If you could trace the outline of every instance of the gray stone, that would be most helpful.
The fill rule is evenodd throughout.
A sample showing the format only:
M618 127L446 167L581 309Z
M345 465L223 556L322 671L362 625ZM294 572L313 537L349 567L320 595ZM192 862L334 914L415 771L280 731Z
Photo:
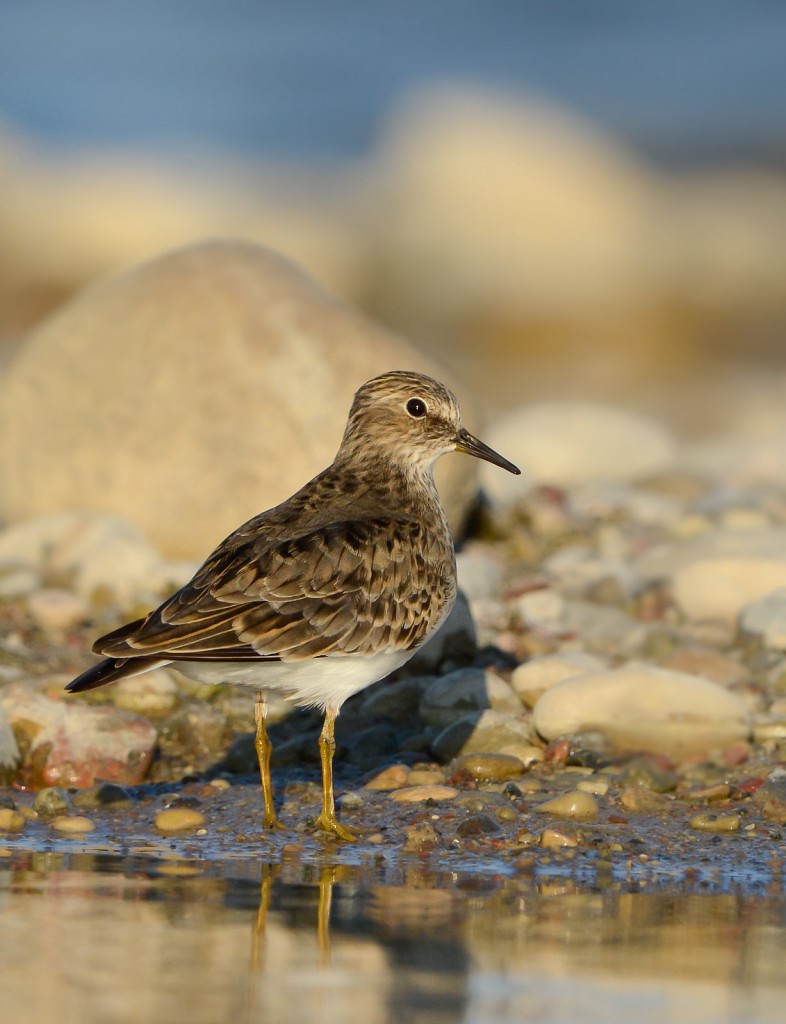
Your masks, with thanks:
M746 636L757 640L767 647L781 652L786 651L786 588L781 588L745 606L740 613L739 626L742 633Z
M466 596L459 590L454 606L448 617L435 635L422 646L405 666L405 671L411 675L426 675L434 673L444 664L455 665L472 662L477 649L477 641L475 625Z
M460 670L434 680L425 690L420 705L420 714L425 723L442 729L471 712L491 708L510 714L517 714L522 710L520 701L509 685L494 672L470 668Z

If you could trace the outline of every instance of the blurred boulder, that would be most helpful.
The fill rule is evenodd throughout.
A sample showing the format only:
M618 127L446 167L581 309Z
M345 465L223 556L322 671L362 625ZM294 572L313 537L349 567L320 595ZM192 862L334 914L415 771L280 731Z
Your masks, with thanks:
M487 473L485 465L481 470L484 489L489 496L502 502L523 496L533 483L569 486L595 481L631 482L669 469L677 454L676 440L663 426L641 414L604 403L565 400L531 404L512 411L489 430L489 443L522 468L522 477Z
M0 382L0 515L11 521L73 509L121 515L135 523L168 557L201 557L244 520L284 499L332 460L341 438L354 390L373 375L392 369L417 369L453 383L447 374L403 340L378 327L320 289L296 267L270 250L245 242L211 242L180 250L88 288L30 334ZM476 461L457 457L443 460L437 474L452 524L459 525L475 490ZM465 390L459 389L468 425L476 426Z
M786 317L786 280L780 270L786 258L786 184L773 172L717 170L665 175L594 124L546 102L454 84L414 93L391 118L377 155L380 182L373 250L379 272L373 307L390 323L412 335L441 340L462 368L472 367L479 390L513 401L524 385L529 393L624 395L631 384L668 383L726 355L768 353L778 341L768 319Z

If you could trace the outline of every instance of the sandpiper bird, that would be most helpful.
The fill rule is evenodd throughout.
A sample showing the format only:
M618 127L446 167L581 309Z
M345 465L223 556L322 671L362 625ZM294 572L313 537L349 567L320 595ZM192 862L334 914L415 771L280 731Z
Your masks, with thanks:
M456 597L456 563L450 531L432 476L436 458L453 450L471 454L517 474L520 470L463 428L456 398L439 382L416 372L393 371L374 378L356 392L340 447L333 464L283 503L251 519L223 541L187 584L149 614L98 639L92 650L106 657L67 686L74 693L170 664L198 681L244 685L255 688L256 747L260 770L266 827L278 828L270 776L271 744L266 731L266 692L278 691L301 706L321 707L325 720L319 741L324 797L317 827L347 841L356 837L336 818L332 777L335 720L345 699L401 667L444 621Z

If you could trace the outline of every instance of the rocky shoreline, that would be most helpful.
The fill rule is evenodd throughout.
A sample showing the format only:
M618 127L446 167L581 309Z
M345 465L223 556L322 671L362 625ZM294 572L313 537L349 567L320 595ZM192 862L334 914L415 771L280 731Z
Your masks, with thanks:
M358 848L419 856L489 857L519 872L535 871L544 859L582 856L613 864L633 857L694 859L710 852L777 865L786 814L786 642L782 623L786 575L786 493L775 474L756 481L713 469L718 458L686 468L694 453L669 454L669 464L640 473L633 440L627 478L603 484L579 478L588 427L575 436L573 470L565 440L560 483L526 480L520 493L489 496L458 559L463 596L445 629L401 673L350 700L339 720L337 765L340 814L364 836ZM0 532L0 760L4 783L0 811L2 845L172 843L189 850L265 850L272 856L318 844L307 828L318 803L317 715L271 707L274 780L287 833L270 838L259 827L261 799L255 777L252 698L234 687L202 687L167 669L72 699L61 688L87 661L91 638L146 608L191 567L163 560L138 530L114 518L73 514L28 521ZM537 432L530 430L521 453L510 436L505 453L536 465ZM762 455L752 441L746 469Z

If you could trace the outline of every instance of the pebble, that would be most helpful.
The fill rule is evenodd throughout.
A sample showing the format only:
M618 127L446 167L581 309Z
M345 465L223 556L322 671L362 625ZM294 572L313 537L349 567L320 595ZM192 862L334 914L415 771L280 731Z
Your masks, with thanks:
M78 792L72 797L73 805L84 810L106 807L128 805L132 802L130 793L124 787L111 783L101 783Z
M732 793L732 788L728 783L721 782L691 789L686 795L691 801L701 800L712 802L728 799Z
M442 784L446 782L447 777L445 773L438 769L432 769L428 768L420 769L414 768L406 781L407 785L412 786Z
M786 739L786 717L760 715L755 719L753 727L753 738L756 743L762 743L770 740L774 740L778 741Z
M714 833L735 832L740 829L741 821L740 817L735 814L717 815L709 813L703 812L692 817L689 823L691 828L697 830L705 832Z
M362 793L350 790L343 793L336 801L338 807L344 810L353 810L361 808L366 804Z
M40 585L40 580L37 572L32 568L25 566L0 564L0 599L11 599L25 597L34 593Z
M68 814L71 808L69 800L66 794L62 789L55 787L47 787L38 792L32 808L42 819L47 820Z
M113 700L116 707L154 718L160 718L172 712L178 706L179 696L177 684L171 674L165 669L155 669L138 676L120 680L113 686Z
M391 792L391 799L401 803L422 802L428 800L441 801L454 799L458 794L459 790L453 787L442 785L423 785L419 786L410 786Z
M553 849L578 847L579 842L577 837L554 828L547 828L542 831L540 838L540 845L545 848Z
M753 802L759 807L765 818L780 824L786 824L786 776L777 774L777 769L763 784L756 789L752 795Z
M460 590L470 602L481 599L496 599L502 588L504 569L503 560L486 551L481 545L469 543L456 556L458 582Z
M514 612L524 627L535 628L556 628L563 616L565 608L565 600L558 591L550 589L538 589L526 593L515 599L512 606Z
M0 831L9 832L17 832L22 830L25 824L25 819L22 814L12 808L0 807Z
M95 829L94 823L87 817L76 815L66 815L52 819L51 826L58 831L68 834L81 834L90 832Z
M434 827L425 821L410 826L405 830L401 853L414 853L421 854L440 846L442 842L440 835Z
M570 652L558 655L550 655L533 658L518 666L512 674L511 683L512 688L527 707L533 707L539 698L548 688L565 679L586 673L605 669L608 665L603 659L579 652Z
M61 588L44 588L31 593L27 599L27 608L36 625L43 629L65 631L87 621L91 615L91 608L82 596Z
M513 756L501 754L478 753L463 755L453 763L452 769L454 773L468 775L477 781L484 782L504 782L519 777L523 774L525 767L520 759Z
M420 716L427 725L444 728L474 711L480 711L490 708L510 714L516 714L521 711L521 703L509 684L494 672L469 667L432 680L425 691L420 704Z
M383 769L371 778L364 786L365 789L386 791L391 790L396 790L406 785L411 772L410 768L403 764L394 764Z
M619 800L621 806L627 811L638 813L661 813L666 805L666 798L660 794L639 785L631 785L623 788L620 793Z
M610 786L609 780L601 777L594 777L579 781L576 786L576 790L598 796L604 796L608 793Z
M593 821L597 819L599 812L599 807L597 802L591 794L580 790L574 790L562 794L538 806L537 810L542 813L549 814L559 818L589 821Z
M199 812L189 808L180 807L162 810L156 815L154 823L156 828L162 832L171 833L196 830L205 824L205 817Z
M659 669L643 663L630 663L624 667L565 680L548 690L537 703L533 712L533 722L538 732L548 740L585 731L597 730L606 735L616 748L671 754L701 753L724 748L748 738L751 728L751 716L743 701L730 691L701 677Z
M517 743L512 743L501 747L499 753L504 755L508 755L516 758L521 761L526 769L545 760L545 752L541 747L537 747L531 744Z
M673 791L677 786L679 780L676 773L660 764L652 757L637 757L630 760L625 766L622 773L622 784L630 786L642 786L654 792L661 793Z
M744 637L754 639L769 649L781 652L786 651L786 588L781 588L744 606L739 617L739 628Z
M456 828L456 835L463 838L481 838L492 835L496 835L501 831L501 827L497 821L489 815L484 813L479 813L470 816L460 823Z

